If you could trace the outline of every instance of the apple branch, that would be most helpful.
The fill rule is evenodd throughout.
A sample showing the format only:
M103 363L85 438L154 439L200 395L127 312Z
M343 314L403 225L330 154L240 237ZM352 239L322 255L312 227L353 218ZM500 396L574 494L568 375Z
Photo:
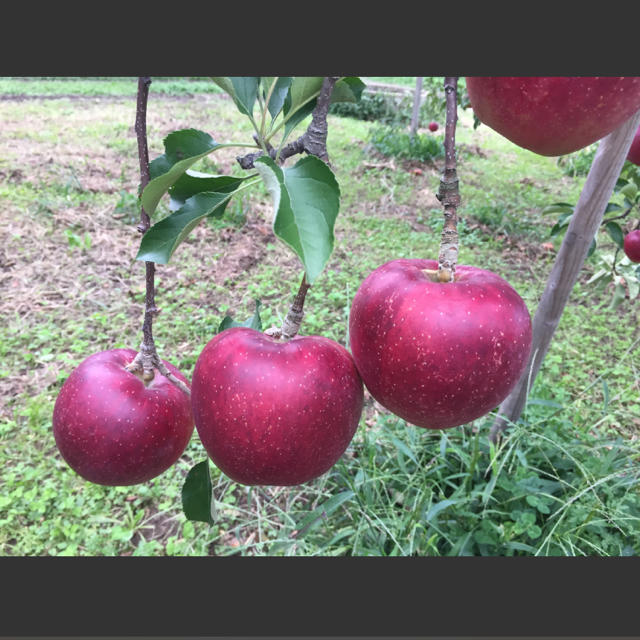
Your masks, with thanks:
M264 332L273 338L280 339L289 340L296 336L300 329L302 320L304 314L303 309L306 295L310 286L306 280L306 274L304 274L298 291L284 320L281 328L272 327Z
M153 317L160 312L155 303L155 263L147 261L145 265L145 281L146 285L145 300L145 309L142 329L143 339L139 352L134 359L126 368L131 372L142 376L143 381L147 383L154 379L154 368L190 396L189 387L172 374L165 366L157 353L152 331ZM148 77L139 77L137 99L135 129L137 139L140 170L140 180L139 195L143 192L150 180L149 161L146 127L146 117L149 87L152 80ZM140 222L137 229L143 235L150 227L150 217L141 205L140 212Z
M495 443L509 424L517 421L524 410L529 392L539 371L572 290L578 278L592 241L602 221L607 204L612 194L635 133L640 125L640 111L600 142L590 170L554 263L534 317L531 353L528 364L522 376L510 394L501 404L489 435L490 440Z
M270 157L282 164L288 157L305 152L318 157L329 165L329 159L326 146L328 131L327 116L331 100L332 93L339 76L325 77L312 114L312 119L306 131L296 140L289 143L277 153L272 147L268 148ZM235 158L243 169L250 169L254 167L254 161L265 153L255 152Z
M446 99L446 117L444 146L445 150L445 166L437 197L444 207L444 224L441 239L438 263L438 281L443 282L449 282L454 280L458 254L457 209L460 203L456 162L455 136L457 119L457 77L446 77L444 83Z

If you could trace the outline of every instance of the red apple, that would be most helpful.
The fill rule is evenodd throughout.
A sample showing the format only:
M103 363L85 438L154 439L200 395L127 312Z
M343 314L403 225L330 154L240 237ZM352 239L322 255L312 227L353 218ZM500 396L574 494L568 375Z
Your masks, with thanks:
M350 339L353 356L366 387L379 403L408 422L424 428L443 429L463 424L482 416L498 406L518 381L527 363L531 345L531 321L525 302L506 281L494 273L471 266L458 265L454 282L440 283L424 270L437 270L437 262L433 260L401 259L391 261L377 268L363 281L354 298L350 314Z
M557 156L567 154L583 148L609 134L640 109L640 77L466 77L466 83L470 102L477 117L484 123L519 146L545 156Z
M640 166L640 127L639 127L634 137L632 142L626 159L635 165Z
M434 132L438 130L439 126L437 122L433 121L429 123L428 127L430 131Z
M629 233L625 236L623 245L625 253L630 260L635 263L640 263L640 228Z
M330 469L344 452L356 432L363 406L363 385L351 356L341 345L327 338L316 336L298 337L282 342L253 329L231 328L220 333L205 346L196 363L192 383L192 404L197 432L211 459L229 478L246 485L297 485L318 477Z
M58 449L69 466L85 479L97 484L122 486L141 483L158 476L174 464L182 454L191 437L194 425L188 396L158 372L147 386L138 375L125 370L125 366L134 360L137 352L130 349L114 349L97 353L87 358L72 372L63 385L55 403L53 417L53 431ZM164 362L169 371L188 385L186 378L171 364Z

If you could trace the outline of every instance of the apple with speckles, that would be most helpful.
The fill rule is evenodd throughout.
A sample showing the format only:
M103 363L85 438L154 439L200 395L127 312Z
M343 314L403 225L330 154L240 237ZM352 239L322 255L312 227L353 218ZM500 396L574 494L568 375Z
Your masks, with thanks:
M386 263L371 272L358 289L351 307L349 325L351 348L356 365L369 392L380 404L409 423L428 429L446 429L467 423L495 409L513 388L523 372L529 357L532 333L530 316L524 301L507 281L492 272L471 266L457 265L453 282L437 282L437 260L397 259Z
M629 232L624 238L623 248L626 255L633 263L640 263L640 229Z
M96 484L112 486L126 486L145 482L161 474L174 464L182 454L192 436L194 425L189 396L156 370L153 381L146 383L139 376L125 369L138 353L130 349L113 349L91 355L73 370L63 385L55 403L53 417L53 432L57 446L67 464L82 477ZM187 379L170 363L163 361L170 372L188 385Z
M633 139L626 159L635 165L640 166L640 126L635 134Z
M363 385L350 353L333 340L319 336L298 336L286 342L249 328L230 328L218 334L204 347L195 365L192 381L192 406L197 432L212 461L231 479L241 484L286 486L302 484L320 476L329 470L346 450L356 431L363 408Z
M640 109L640 77L466 77L466 83L470 104L479 120L519 146L545 156L559 156L579 150L604 137L621 125Z

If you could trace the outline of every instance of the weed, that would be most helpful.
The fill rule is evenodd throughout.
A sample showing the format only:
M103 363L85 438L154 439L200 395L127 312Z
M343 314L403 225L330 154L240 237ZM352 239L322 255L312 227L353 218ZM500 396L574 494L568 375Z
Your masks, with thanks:
M390 127L380 127L372 130L370 137L371 144L380 154L407 160L415 160L425 163L431 163L435 160L444 156L444 148L442 137L418 133L412 137L406 130Z

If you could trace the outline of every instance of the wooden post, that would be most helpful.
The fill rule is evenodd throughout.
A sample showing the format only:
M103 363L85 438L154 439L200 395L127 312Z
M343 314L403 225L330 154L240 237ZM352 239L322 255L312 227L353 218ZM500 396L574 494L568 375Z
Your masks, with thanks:
M416 77L416 87L414 95L413 110L410 129L410 135L413 140L417 132L419 121L419 114L421 99L423 77Z
M490 440L495 443L510 422L516 422L524 410L528 394L539 371L563 312L587 255L590 246L602 221L606 206L612 194L632 141L640 123L640 111L600 142L591 167L538 306L533 322L532 348L528 365L517 385L501 405L490 432Z

